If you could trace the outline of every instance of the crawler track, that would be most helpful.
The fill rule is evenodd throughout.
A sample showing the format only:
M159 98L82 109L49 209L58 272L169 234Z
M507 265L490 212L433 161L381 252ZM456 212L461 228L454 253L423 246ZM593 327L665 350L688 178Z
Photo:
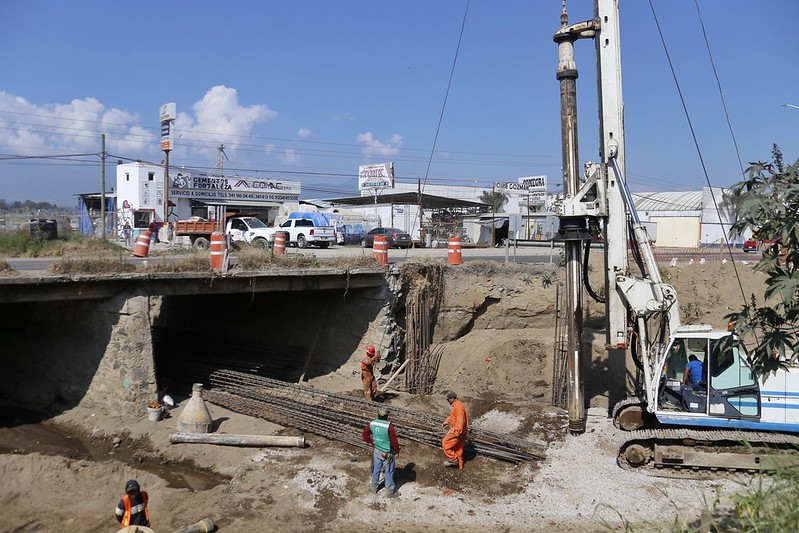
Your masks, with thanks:
M753 432L729 430L702 430L681 428L635 430L621 433L618 445L618 464L623 468L662 477L712 477L734 472L753 472L776 469L785 466L799 464L799 436L765 432Z

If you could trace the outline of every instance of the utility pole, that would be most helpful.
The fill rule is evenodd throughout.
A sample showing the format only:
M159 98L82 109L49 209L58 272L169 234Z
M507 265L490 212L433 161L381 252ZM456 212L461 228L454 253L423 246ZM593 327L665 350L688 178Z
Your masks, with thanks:
M105 163L106 159L105 140L105 134L102 134L101 139L101 208L100 210L102 238L106 239L106 216L105 177Z
M161 149L165 153L164 164L164 171L163 220L165 224L168 224L169 208L169 154L173 147L172 134L172 123L176 117L176 103L168 103L161 106L159 115L161 130L161 141L160 145Z

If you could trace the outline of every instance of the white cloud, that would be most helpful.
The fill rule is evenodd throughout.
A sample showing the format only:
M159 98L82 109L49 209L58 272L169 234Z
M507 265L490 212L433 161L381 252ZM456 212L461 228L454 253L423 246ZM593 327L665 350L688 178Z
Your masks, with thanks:
M23 155L44 155L78 153L99 153L101 149L101 134L106 133L106 149L110 154L135 159L161 160L160 134L154 111L143 126L139 114L116 108L108 108L96 98L74 99L67 103L36 105L19 96L0 91L0 145L5 153ZM230 158L238 142L252 133L256 124L274 119L278 114L263 104L244 106L240 104L236 89L220 86L211 87L202 99L189 107L193 113L179 112L173 130L175 160L199 154L210 161L216 161L218 144L224 144ZM297 154L282 154L287 159L297 158ZM303 129L299 131L311 134L310 130ZM178 102L178 111L183 107Z
M148 146L158 147L155 133L130 124L137 122L138 117L134 114L115 108L108 109L95 98L75 99L66 104L36 105L29 102L24 98L0 91L0 145L4 146L6 151L26 155L43 155L57 153L100 153L101 133L107 133L106 150L112 152L128 153L146 151Z
M281 160L286 164L295 164L299 161L299 157L293 148L288 148L283 151L281 156Z
M357 141L363 144L362 152L366 157L382 156L380 157L393 156L398 154L403 145L403 139L399 134L395 134L385 143L374 138L372 132L366 132L357 136Z
M298 137L303 138L307 138L312 136L313 132L310 130L306 128L300 128L297 132Z
M228 151L235 150L237 139L250 134L256 124L269 121L276 117L277 113L264 104L253 105L246 107L240 105L236 89L220 85L211 88L200 101L193 105L194 118L187 114L179 112L175 122L175 131L184 136L185 143L195 151L207 154L216 152L218 144L225 144Z

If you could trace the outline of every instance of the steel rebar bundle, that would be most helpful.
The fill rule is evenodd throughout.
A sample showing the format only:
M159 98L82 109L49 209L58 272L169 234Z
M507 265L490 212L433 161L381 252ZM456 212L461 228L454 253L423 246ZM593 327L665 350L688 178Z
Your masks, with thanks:
M359 436L367 423L375 416L376 404L363 399L314 389L310 386L283 382L259 376L230 370L219 370L211 374L212 389L205 393L206 399L233 411L265 419L274 423L361 447L368 447ZM543 458L545 446L540 443L470 427L465 450L498 459L515 463ZM411 410L391 406L391 420L395 425L399 437L435 447L439 446L445 433L440 426L442 418Z

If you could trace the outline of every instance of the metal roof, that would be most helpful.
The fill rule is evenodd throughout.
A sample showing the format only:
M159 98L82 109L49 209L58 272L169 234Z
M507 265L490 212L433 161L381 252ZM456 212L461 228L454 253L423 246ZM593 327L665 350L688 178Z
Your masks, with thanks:
M360 196L326 199L324 200L333 205L344 205L357 206L379 204L390 204L417 205L421 196L415 192L404 192L402 193L397 193L377 195L376 200L374 195L366 196ZM422 204L425 209L434 209L458 207L458 208L473 207L486 207L490 205L480 202L470 201L447 197L426 194L422 194L421 197Z
M637 211L642 212L665 211L700 211L702 207L702 190L698 191L664 192L632 193L633 200L635 204Z

